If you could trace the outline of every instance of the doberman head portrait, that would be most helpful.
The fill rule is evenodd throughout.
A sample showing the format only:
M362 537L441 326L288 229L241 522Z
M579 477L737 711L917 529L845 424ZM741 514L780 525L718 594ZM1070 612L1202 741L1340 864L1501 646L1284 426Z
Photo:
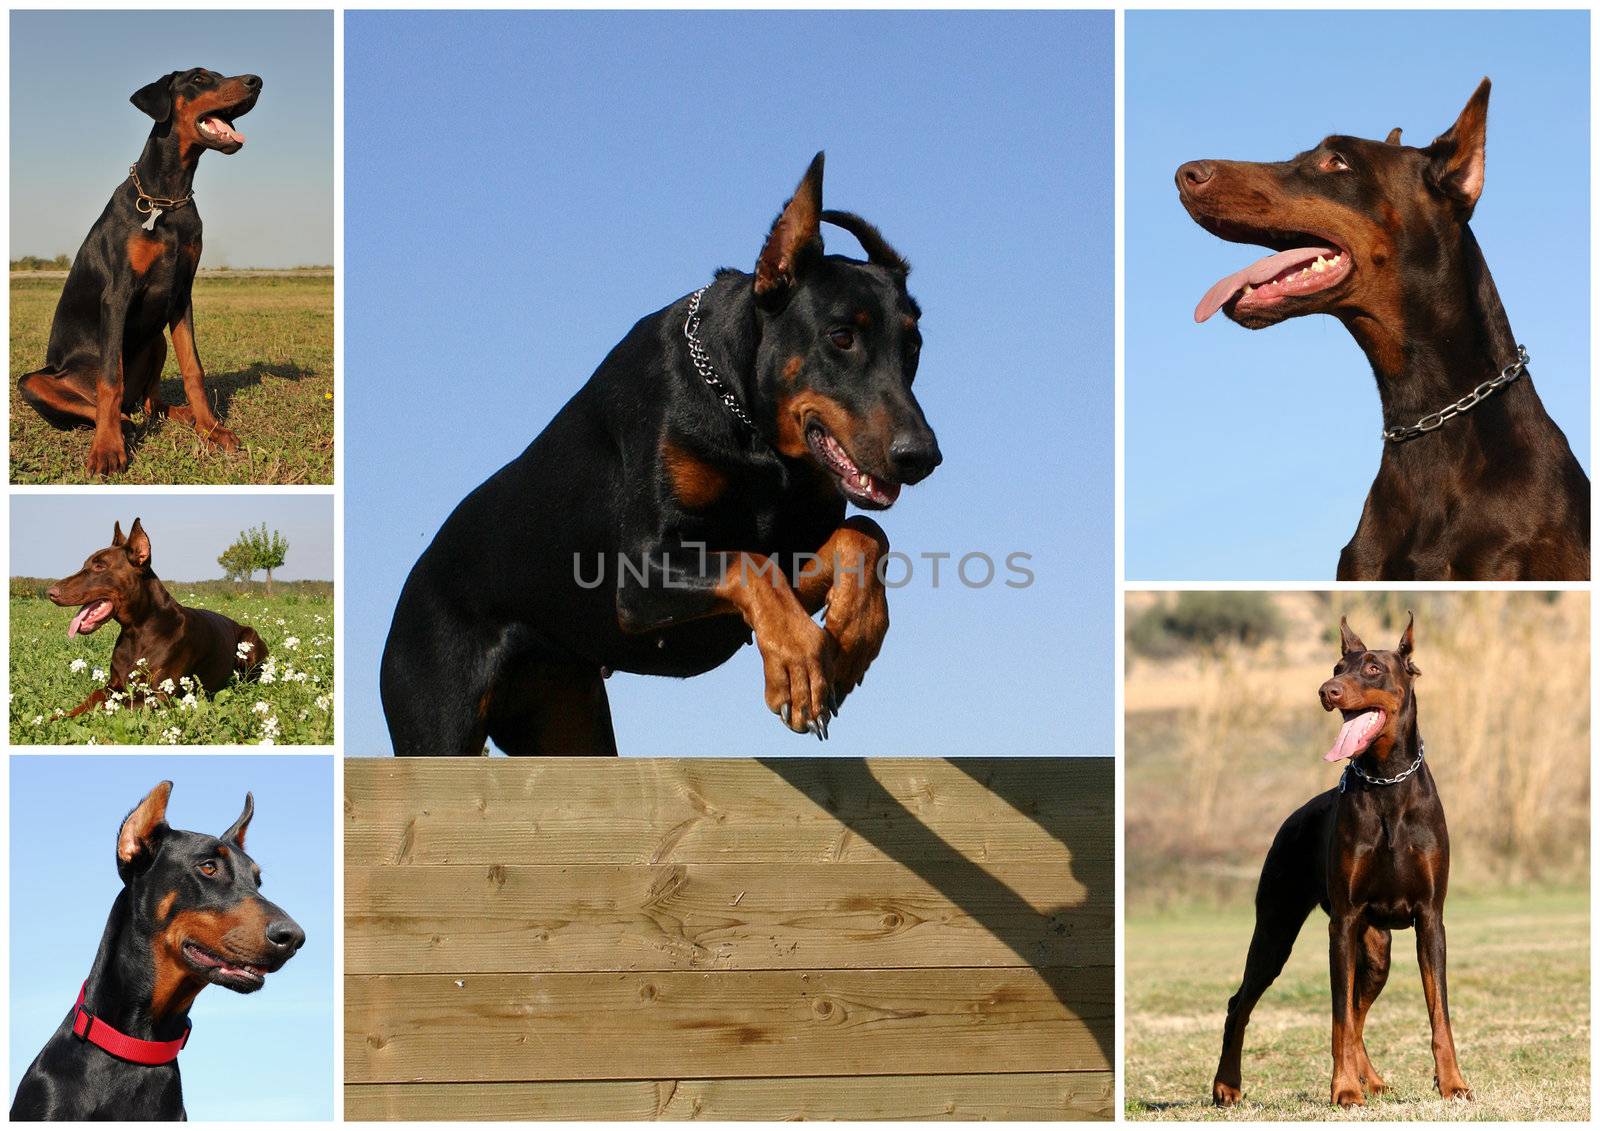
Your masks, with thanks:
M1528 368L1531 353L1518 343L1470 223L1483 194L1490 81L1484 78L1450 127L1421 148L1404 144L1398 127L1380 141L1339 133L1284 161L1190 160L1175 171L1180 202L1196 223L1218 238L1272 248L1272 253L1212 284L1193 313L1199 323L1220 311L1239 325L1256 330L1304 315L1323 313L1339 318L1365 353L1377 382L1382 408L1382 459L1355 534L1338 558L1339 580L1583 580L1589 573L1589 479L1542 403Z
M1410 617L1395 650L1369 650L1341 616L1340 627L1340 656L1331 678L1320 686L1318 694L1324 711L1340 711L1344 723L1324 760L1335 763L1352 759L1371 749L1374 761L1384 765L1398 738L1405 735L1413 746L1417 727L1413 685L1421 673L1412 659L1414 640L1414 621Z
M166 817L173 782L163 780L122 821L115 840L116 869L122 885L113 903L97 952L74 1005L22 1076L11 1109L12 1120L179 1120L185 1117L177 1059L190 1038L189 1011L197 996L210 985L245 994L255 993L302 948L306 935L292 917L261 894L262 870L245 848L254 809L249 792L237 820L218 836L172 828Z
M262 89L261 78L251 74L225 76L205 68L191 68L184 71L174 71L140 88L129 98L133 105L154 120L151 138L171 137L176 143L175 155L182 164L192 166L207 149L230 155L243 148L245 136L236 130L234 123L254 107Z

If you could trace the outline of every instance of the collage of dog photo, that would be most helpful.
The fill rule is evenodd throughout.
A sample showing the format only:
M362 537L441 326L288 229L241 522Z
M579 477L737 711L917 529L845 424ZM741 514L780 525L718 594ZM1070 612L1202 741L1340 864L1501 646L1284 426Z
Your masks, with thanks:
M9 9L10 357L5 801L6 1041L11 1120L335 1124L567 1121L1590 1122L1592 1118L1591 106L1590 9L1189 7L572 9L73 7Z

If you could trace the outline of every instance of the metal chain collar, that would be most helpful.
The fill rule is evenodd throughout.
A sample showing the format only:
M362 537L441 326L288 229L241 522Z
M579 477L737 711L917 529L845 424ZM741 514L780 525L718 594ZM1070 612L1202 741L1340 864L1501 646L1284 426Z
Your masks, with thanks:
M1399 784L1413 775L1422 766L1425 750L1425 744L1419 740L1419 753L1411 766L1398 775L1390 778L1379 778L1366 773L1353 759L1347 764L1345 774L1340 777L1340 793L1345 792L1348 774L1352 773L1370 785L1385 786Z
M716 373L703 342L696 335L700 322L699 307L702 296L709 289L709 285L694 292L690 298L684 329L691 361L703 381L718 397L730 413L754 436L760 436L756 426L732 391Z
M136 164L130 167L129 174L137 192L136 210L143 214L147 214L154 210L174 210L192 202L193 193L183 198L157 198L147 194L140 183Z
M1403 442L1437 429L1454 417L1470 410L1488 396L1521 376L1525 371L1530 359L1525 346L1518 345L1518 359L1506 367L1495 377L1481 383L1471 392L1459 400L1434 413L1422 417L1416 424L1384 429L1382 434L1384 439L1390 442Z

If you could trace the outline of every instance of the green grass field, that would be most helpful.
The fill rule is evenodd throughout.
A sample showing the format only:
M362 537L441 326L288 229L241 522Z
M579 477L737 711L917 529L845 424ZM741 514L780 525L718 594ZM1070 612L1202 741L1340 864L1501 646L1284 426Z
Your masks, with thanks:
M1365 1042L1393 1093L1347 1115L1328 1105L1331 1068L1326 916L1314 910L1283 974L1258 1005L1247 1032L1243 1066L1244 1104L1223 1113L1209 1105L1226 1001L1237 986L1253 921L1246 909L1129 914L1126 929L1125 1112L1130 1119L1357 1120L1586 1120L1589 1116L1589 907L1585 890L1519 891L1488 897L1452 896L1447 906L1451 1008L1459 1058L1476 1100L1445 1104L1432 1089L1432 1059L1412 932L1395 932L1391 978L1368 1019Z
M194 289L196 336L207 375L206 392L219 418L240 437L242 448L233 454L212 450L187 426L164 421L151 425L137 417L128 470L112 480L119 484L331 484L334 458L333 279L330 272L272 274L201 274ZM89 483L85 465L91 438L90 429L60 431L47 424L19 397L15 379L43 365L54 310L64 281L60 273L41 273L39 277L15 274L11 280L11 474L13 483ZM161 396L172 405L185 402L170 342Z
M333 598L281 591L269 598L259 592L223 593L208 585L204 594L192 593L180 582L168 588L181 603L214 610L256 629L269 646L268 668L257 682L237 684L210 698L173 696L143 708L100 709L75 719L61 717L103 684L119 629L112 623L90 636L66 637L72 613L35 596L11 597L10 732L12 744L331 744L333 740L334 683Z

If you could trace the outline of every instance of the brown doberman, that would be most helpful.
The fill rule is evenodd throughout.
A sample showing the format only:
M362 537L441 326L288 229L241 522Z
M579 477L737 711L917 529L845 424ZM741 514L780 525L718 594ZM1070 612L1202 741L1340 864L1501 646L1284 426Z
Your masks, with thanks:
M1213 1084L1213 1103L1230 1107L1241 1099L1241 1058L1245 1029L1255 1004L1281 971L1307 915L1319 904L1329 915L1333 1063L1331 1102L1349 1108L1387 1089L1369 1058L1363 1039L1364 1023L1389 974L1392 930L1414 928L1421 976L1431 1026L1436 1088L1445 1099L1471 1099L1471 1092L1458 1065L1448 1008L1443 910L1449 874L1449 838L1442 804L1427 764L1418 727L1411 620L1394 651L1369 650L1341 617L1341 657L1318 694L1325 711L1339 710L1345 722L1324 760L1347 763L1339 786L1312 799L1282 824L1267 855L1256 895L1256 921L1241 985L1228 1004L1221 1054Z
M191 189L199 158L206 150L235 154L245 142L232 123L253 108L263 84L257 75L222 76L201 67L165 75L132 94L131 103L155 121L140 157L113 195L73 261L53 319L45 367L19 378L20 394L45 420L62 429L92 426L95 432L86 467L91 474L108 475L124 471L129 459L122 429L142 401L147 421L166 416L190 424L210 443L227 451L238 450L238 437L218 421L203 392L204 375L195 340L191 291L201 252L202 226ZM159 385L167 350L163 332L169 330L183 380L186 406L167 406L161 399Z
M1328 313L1340 319L1366 353L1377 380L1384 418L1384 453L1355 534L1338 559L1340 580L1586 580L1589 576L1589 482L1562 432L1545 411L1469 223L1483 188L1489 81L1485 78L1452 127L1425 148L1404 146L1397 127L1382 142L1339 135L1284 162L1190 161L1176 171L1180 200L1197 223L1222 239L1273 247L1277 252L1217 282L1195 310L1197 322L1219 311L1254 330L1305 314Z
M113 618L122 628L112 653L110 679L69 713L69 718L94 709L118 692L139 700L151 689L169 692L189 678L209 695L228 685L235 675L248 678L258 670L269 650L255 630L217 612L184 606L171 597L151 567L151 542L137 517L126 537L116 522L111 546L91 554L80 571L54 584L46 594L58 606L80 606L69 626L68 635L91 634Z

